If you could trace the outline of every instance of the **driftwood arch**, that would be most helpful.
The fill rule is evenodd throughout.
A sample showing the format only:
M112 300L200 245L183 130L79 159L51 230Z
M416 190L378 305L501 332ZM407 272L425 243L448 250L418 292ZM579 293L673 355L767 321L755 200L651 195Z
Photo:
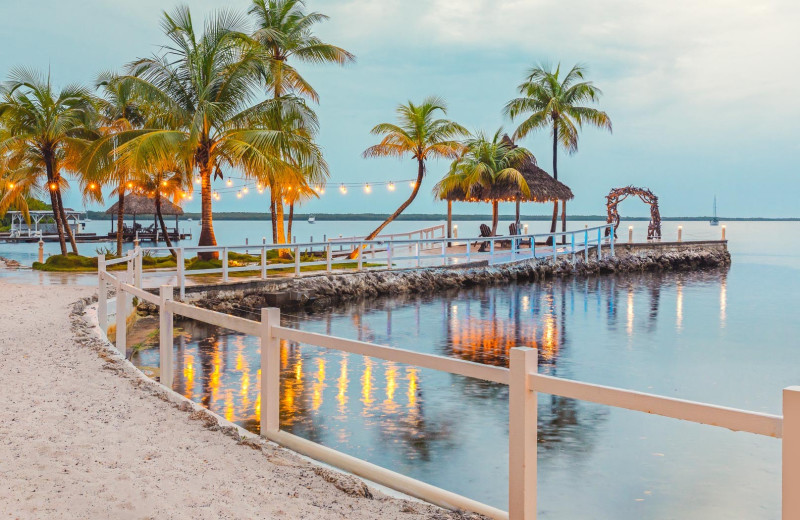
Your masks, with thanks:
M607 197L607 223L613 224L614 233L614 237L617 238L617 229L620 222L620 218L617 208L618 204L631 195L637 196L644 202L650 205L651 213L651 218L648 228L648 239L661 239L661 221L658 203L658 197L653 194L649 189L628 186L626 187L612 189ZM610 230L606 230L606 235L610 234Z

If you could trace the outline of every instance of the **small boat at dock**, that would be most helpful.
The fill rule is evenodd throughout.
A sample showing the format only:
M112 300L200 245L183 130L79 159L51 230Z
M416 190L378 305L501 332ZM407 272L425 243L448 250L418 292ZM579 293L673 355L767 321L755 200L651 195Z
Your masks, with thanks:
M315 222L315 217L313 216L309 216L308 221L309 224L314 224Z
M717 212L716 195L714 198L713 211L713 215L709 223L710 223L711 226L718 226L719 224L719 219L717 216Z

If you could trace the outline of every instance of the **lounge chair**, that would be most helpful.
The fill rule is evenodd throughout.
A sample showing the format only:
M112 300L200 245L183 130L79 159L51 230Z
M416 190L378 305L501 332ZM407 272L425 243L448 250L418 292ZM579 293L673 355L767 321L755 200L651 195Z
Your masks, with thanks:
M492 235L491 228L485 224L480 224L480 237L491 237ZM485 252L489 246L489 242L488 241L482 242L480 247L478 251L481 252Z
M514 236L521 235L521 228L515 223L511 223L509 226L509 235ZM524 240L520 239L517 243L517 247L524 245L531 246L531 239Z

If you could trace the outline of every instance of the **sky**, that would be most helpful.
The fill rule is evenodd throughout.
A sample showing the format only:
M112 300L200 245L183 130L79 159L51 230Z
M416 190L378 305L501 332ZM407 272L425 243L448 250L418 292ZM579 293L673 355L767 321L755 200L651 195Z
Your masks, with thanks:
M332 172L325 195L298 208L303 213L391 212L411 193L407 183L399 184L395 193L377 185L369 195L357 186L340 195L338 184L411 180L417 169L411 159L363 159L360 153L378 140L368 132L377 123L393 121L397 104L438 94L448 102L447 116L474 131L515 130L515 124L502 116L502 109L532 66L542 63L582 64L589 68L588 77L604 92L596 106L610 114L614 133L588 127L582 130L578 152L571 156L559 150L559 179L571 187L576 197L567 208L570 214L605 214L605 197L611 188L628 185L649 187L659 198L663 216L709 215L716 194L720 216L799 217L800 178L797 172L800 70L800 3L780 0L676 0L668 3L628 0L307 0L308 8L331 16L316 32L324 40L346 48L357 56L356 64L345 66L295 64L319 92L320 142ZM130 3L105 0L38 1L4 0L0 2L0 77L19 64L50 72L56 86L76 82L90 84L99 72L118 69L135 58L149 56L167 42L159 27L163 9L173 9L173 0L138 0ZM427 179L408 213L445 213L445 203L434 201L430 189L448 169L448 162L430 162ZM214 206L214 211L267 211L268 199L252 190L241 199L226 193ZM543 131L519 142L533 152L540 166L551 172L552 148L549 132ZM246 11L249 0L195 0L188 3L197 22L219 6ZM650 211L642 202L629 200L620 206L621 215L646 216ZM454 213L490 213L488 204L455 204ZM541 204L522 209L524 214L548 214L548 208ZM83 207L80 196L73 192L66 195L68 206ZM188 211L200 211L198 195L185 206ZM512 213L510 204L500 212Z

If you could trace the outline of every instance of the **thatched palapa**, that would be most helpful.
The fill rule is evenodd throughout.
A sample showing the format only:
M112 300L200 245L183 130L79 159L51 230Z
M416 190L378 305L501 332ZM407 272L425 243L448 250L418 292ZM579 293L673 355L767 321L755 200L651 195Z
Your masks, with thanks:
M125 195L123 209L125 215L152 215L156 214L155 199L146 196L134 194ZM178 206L163 197L160 200L161 211L162 215L183 215L183 210ZM104 213L112 215L117 214L119 202L117 202Z

